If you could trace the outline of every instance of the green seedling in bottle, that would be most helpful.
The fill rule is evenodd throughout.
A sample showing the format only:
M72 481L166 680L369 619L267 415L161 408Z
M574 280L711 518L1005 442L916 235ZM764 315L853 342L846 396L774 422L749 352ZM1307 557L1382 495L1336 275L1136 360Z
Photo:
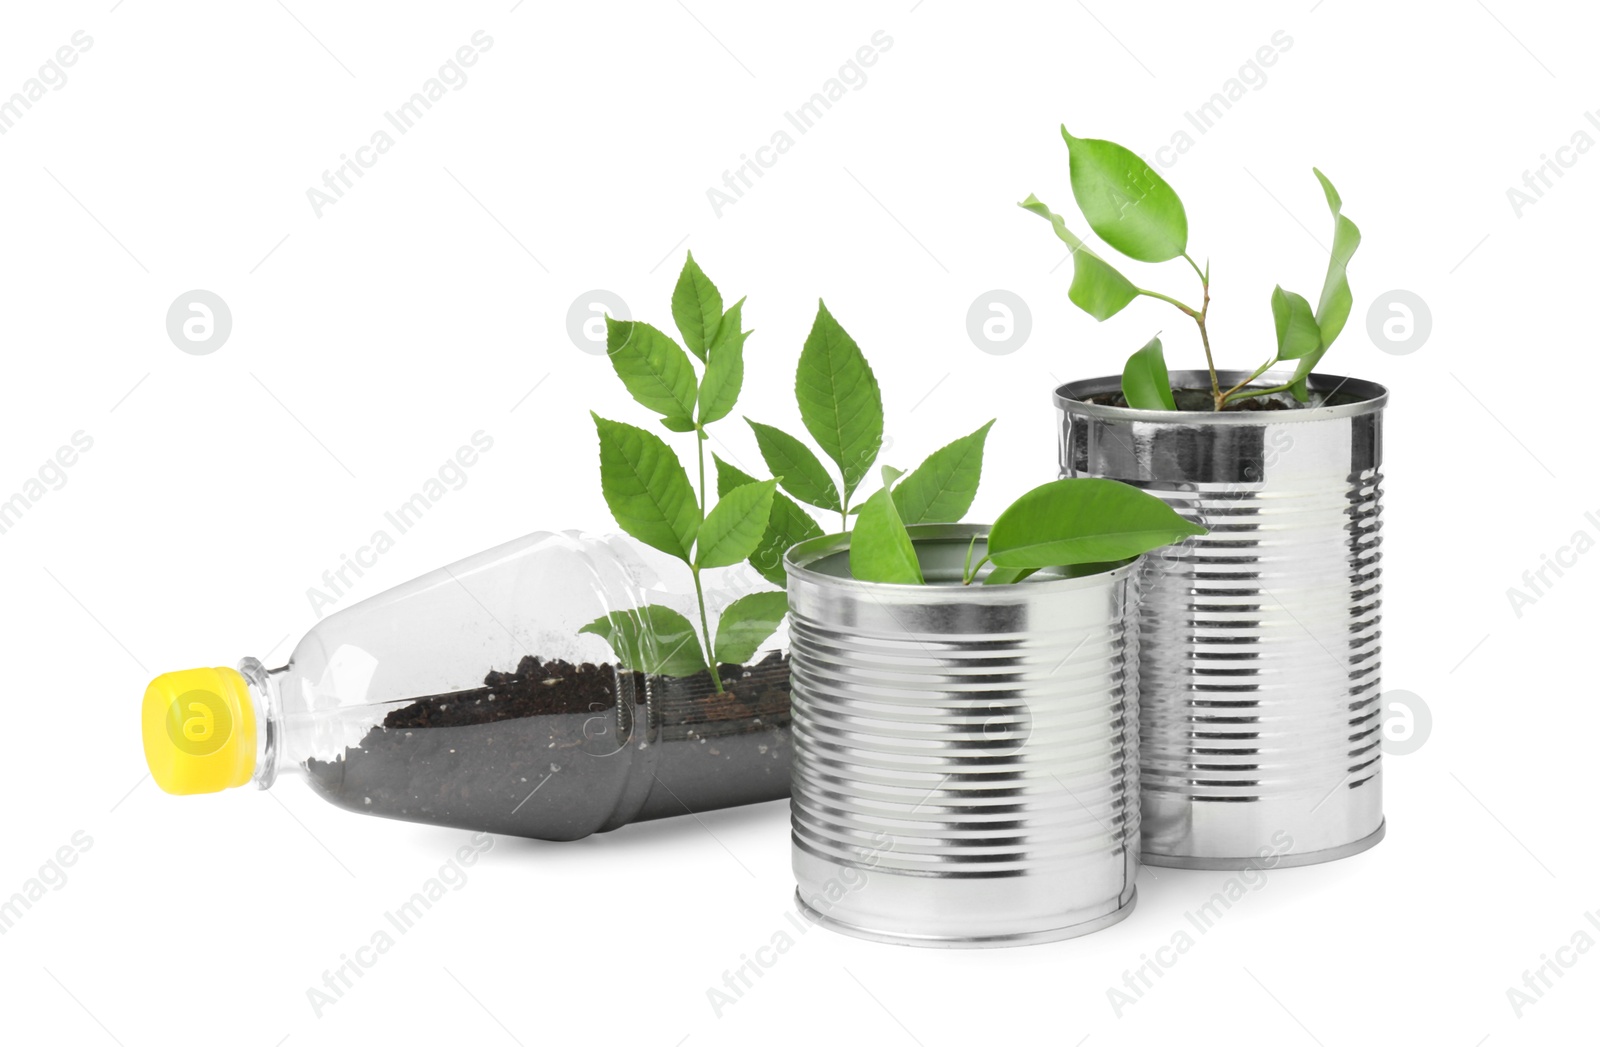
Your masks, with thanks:
M718 694L724 690L718 665L744 663L774 633L787 610L784 592L758 592L740 598L724 609L713 631L704 596L702 572L741 563L755 553L766 535L776 495L776 480L721 484L714 505L706 487L706 429L732 412L743 385L746 332L742 323L743 298L724 311L720 292L689 254L672 296L672 315L685 346L646 322L607 319L607 355L615 371L634 400L659 416L659 424L672 433L694 434L697 486L667 441L651 430L593 415L599 441L602 493L616 521L625 533L684 562L691 575L698 605L698 626L670 607L652 606L605 615L580 630L606 639L625 668L652 674L682 677L707 671Z

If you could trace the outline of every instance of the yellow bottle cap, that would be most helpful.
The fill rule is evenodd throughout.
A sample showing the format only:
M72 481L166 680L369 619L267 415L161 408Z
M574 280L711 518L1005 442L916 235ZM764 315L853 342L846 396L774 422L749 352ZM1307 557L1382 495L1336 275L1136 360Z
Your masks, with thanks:
M142 718L144 752L153 779L164 792L182 795L214 792L248 783L253 775L256 755L256 724L248 686L242 675L230 667L189 669L160 675L150 682L143 699Z

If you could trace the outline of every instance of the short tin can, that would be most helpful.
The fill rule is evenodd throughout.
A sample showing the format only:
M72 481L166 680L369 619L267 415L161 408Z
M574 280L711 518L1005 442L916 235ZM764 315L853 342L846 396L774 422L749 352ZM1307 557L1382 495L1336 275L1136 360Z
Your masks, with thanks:
M848 536L823 537L794 546L787 555L791 617L791 678L793 724L792 833L798 904L809 918L849 935L902 944L955 947L1018 945L1074 937L1116 923L1134 907L1139 841L1137 791L1137 562L1044 572L1022 583L1001 586L961 585L962 568L971 543L982 558L986 527L921 524L910 529L928 586L858 582L848 575Z
M1055 391L1060 423L1060 474L1120 479L1156 495L1210 532L1147 557L1141 570L1140 716L1143 861L1148 864L1194 868L1239 868L1272 854L1275 866L1311 865L1364 851L1383 837L1381 737L1381 594L1382 426L1388 391L1374 383L1314 373L1310 378L1311 405L1259 411L1144 411L1092 402L1120 391L1116 376L1066 384ZM1207 388L1207 372L1173 372L1173 388ZM1224 388L1246 375L1223 373Z

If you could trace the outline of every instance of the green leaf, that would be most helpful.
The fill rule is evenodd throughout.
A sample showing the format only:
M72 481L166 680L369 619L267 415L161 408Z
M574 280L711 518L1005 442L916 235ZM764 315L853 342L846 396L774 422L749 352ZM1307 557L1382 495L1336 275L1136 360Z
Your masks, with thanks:
M1302 296L1294 292L1288 292L1277 286L1270 297L1276 335L1278 360L1299 359L1320 349L1321 335L1309 302Z
M762 577L781 588L787 585L786 570L783 563L783 555L794 544L824 535L822 528L791 499L776 492L766 530L755 552L750 555L749 562ZM734 488L756 482L754 478L713 454L716 469L718 497L723 498Z
M1104 140L1074 138L1063 125L1060 131L1069 148L1069 169L1074 196L1092 230L1105 242L1123 254L1138 261L1159 262L1179 257L1186 251L1188 226L1185 210L1174 189L1139 156L1121 145Z
M682 614L665 607L649 605L641 609L613 612L582 627L579 632L597 635L609 643L624 669L653 675L687 677L707 670L706 661L693 625Z
M669 337L647 323L615 320L607 316L607 354L615 370L632 396L642 405L664 417L670 429L687 424L693 429L693 416L698 390L694 369L686 353Z
M884 486L866 501L852 531L849 549L849 563L852 577L862 581L904 584L923 584L924 579L914 546L895 506L891 491L894 479L900 474L886 466L883 471Z
M994 567L984 579L983 584L988 585L1014 584L1023 580L1035 573L1039 568L1010 568Z
M1346 272L1348 264L1360 243L1360 232L1356 224L1342 214L1342 200L1331 182L1319 170L1312 168L1324 191L1326 199L1335 220L1334 241L1324 285L1316 312L1317 321L1325 345L1331 345L1342 331L1352 307L1353 299Z
M796 396L803 423L822 450L840 467L845 501L874 463L883 440L883 408L879 384L858 345L841 327L820 300L816 318L802 350L796 380Z
M723 314L722 299L717 288L702 271L689 252L672 295L672 313L677 327L687 347L703 362L707 360L707 351L714 342Z
M837 488L822 463L812 451L798 439L776 428L745 418L753 431L765 463L784 489L800 500L825 510L840 511L841 503Z
M1307 398L1305 380L1341 332L1347 321L1353 305L1353 296L1347 278L1347 266L1360 244L1361 234L1356 224L1342 214L1342 200L1331 182L1317 168L1312 170L1324 190L1326 200L1335 220L1333 245L1323 288L1316 311L1316 320L1321 336L1321 345L1317 350L1301 359L1292 381L1296 398L1304 402Z
M1153 337L1146 345L1131 355L1126 362L1122 377L1121 389L1129 407L1140 410L1177 410L1170 384L1170 378L1159 337Z
M747 662L775 631L788 611L787 598L785 592L756 592L735 600L724 610L719 620L715 640L716 660L726 664L741 664Z
M695 554L695 566L704 569L728 566L743 561L756 550L764 533L770 516L776 480L766 480L735 488L717 502L700 527L698 543Z
M602 418L592 413L599 436L602 492L618 525L628 534L653 547L688 562L701 524L701 512L686 473L671 449L660 437L640 428Z
M1117 481L1095 478L1068 478L1047 483L1024 494L1001 514L990 531L988 549L991 562L1002 568L1037 568L1122 560L1191 536L1207 533L1205 529L1188 522L1157 497Z
M1138 288L1113 267L1098 256L1067 228L1063 219L1031 194L1019 206L1048 220L1059 238L1069 245L1074 262L1074 276L1068 292L1069 300L1099 321L1104 321L1124 308L1140 293Z
M702 426L718 420L730 413L741 391L744 374L743 347L749 332L742 331L741 312L744 300L742 298L723 315L715 341L707 348L705 371L699 388L698 421Z
M976 431L951 443L932 454L895 487L892 495L897 512L905 524L957 522L970 509L980 482L984 448L987 435L995 421L991 420Z
M724 313L718 325L716 336L708 347L708 352L719 346L737 341L742 345L744 338L754 332L742 331L742 308L748 298L741 298Z

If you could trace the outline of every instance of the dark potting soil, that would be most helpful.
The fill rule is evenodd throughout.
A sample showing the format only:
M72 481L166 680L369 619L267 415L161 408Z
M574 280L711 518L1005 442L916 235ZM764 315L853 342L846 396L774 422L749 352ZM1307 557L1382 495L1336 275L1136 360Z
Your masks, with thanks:
M1336 392L1330 397L1314 397L1310 402L1301 404L1286 393L1282 393L1233 401L1224 406L1223 412L1294 410L1323 406L1336 406L1360 402L1362 398L1350 393ZM1177 410L1208 412L1214 411L1212 395L1209 389L1174 389L1174 399ZM1126 397L1119 391L1110 393L1096 394L1085 398L1085 402L1104 406L1127 407Z
M331 760L307 760L310 783L330 801L349 810L412 821L551 840L571 840L634 821L781 798L789 795L790 743L789 659L776 651L756 664L719 666L725 690L718 695L707 672L684 678L649 676L611 666L524 657L514 672L489 671L481 687L398 703L359 742Z

